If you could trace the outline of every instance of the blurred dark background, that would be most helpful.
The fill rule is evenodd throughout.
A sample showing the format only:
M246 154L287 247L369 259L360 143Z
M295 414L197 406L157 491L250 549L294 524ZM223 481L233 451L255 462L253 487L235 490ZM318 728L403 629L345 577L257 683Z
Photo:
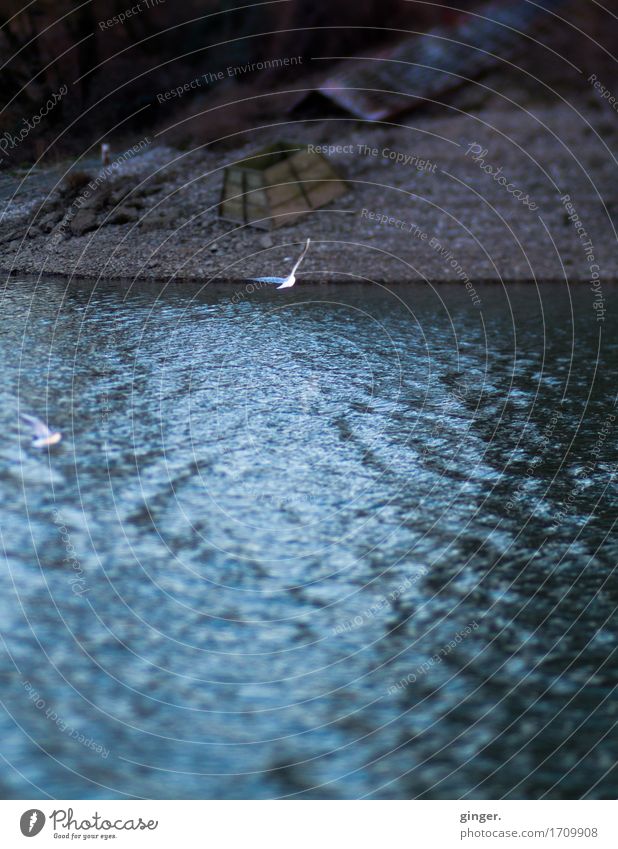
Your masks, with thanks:
M51 94L66 83L70 93L20 145L17 159L23 163L40 156L50 146L45 158L62 157L95 144L105 134L127 141L163 129L166 141L182 146L204 143L286 113L296 93L315 85L337 60L315 58L360 55L400 41L406 34L455 24L463 12L488 5L474 0L456 0L450 5L408 0L336 0L326 3L304 0L277 0L248 8L228 0L143 0L132 4L127 0L93 0L83 3L60 0L37 0L18 12L14 2L1 2L0 54L2 59L0 132L17 132L23 120L36 113ZM579 0L560 7L566 22L552 16L543 34L544 43L567 56L588 74L595 72L610 86L617 78L618 65L612 55L618 40L617 0L605 3L605 10L591 0ZM519 61L533 73L566 93L582 86L582 76L565 74L564 62L552 62L548 50L538 51L530 39ZM280 72L267 69L226 76L227 66L255 63L269 58L299 56L303 61ZM223 71L225 78L162 104L156 96L199 76ZM106 23L131 9L136 11L120 23ZM539 86L531 87L531 97L539 97Z

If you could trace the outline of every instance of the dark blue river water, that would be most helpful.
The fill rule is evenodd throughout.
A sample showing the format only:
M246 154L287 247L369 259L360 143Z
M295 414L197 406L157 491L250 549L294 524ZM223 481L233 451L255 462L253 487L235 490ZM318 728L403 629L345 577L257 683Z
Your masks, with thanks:
M479 307L461 287L298 286L287 292L217 288L99 285L13 281L2 291L0 327L0 485L1 631L0 790L3 797L320 798L510 798L617 796L618 721L616 479L616 295L606 286L606 321L598 322L590 289L478 286ZM63 432L63 442L48 452L35 449L17 425L18 411L39 415Z

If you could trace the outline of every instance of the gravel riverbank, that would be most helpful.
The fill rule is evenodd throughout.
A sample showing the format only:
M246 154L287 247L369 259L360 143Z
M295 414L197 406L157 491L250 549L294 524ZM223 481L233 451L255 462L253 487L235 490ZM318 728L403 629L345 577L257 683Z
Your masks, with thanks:
M396 124L365 125L349 119L292 122L282 128L253 131L251 144L234 149L179 151L153 141L132 155L118 155L106 172L90 160L4 177L1 182L0 271L5 274L61 274L67 277L239 281L255 275L282 274L307 235L314 241L299 281L360 280L383 282L432 281L549 281L590 282L592 264L603 282L618 280L618 262L614 229L618 215L618 186L615 180L618 133L615 123L592 93L584 102L524 109L505 102L471 115L454 108L450 117L411 116ZM230 224L216 218L223 168L278 138L301 144L327 145L330 161L351 189L337 201L292 224L270 232Z

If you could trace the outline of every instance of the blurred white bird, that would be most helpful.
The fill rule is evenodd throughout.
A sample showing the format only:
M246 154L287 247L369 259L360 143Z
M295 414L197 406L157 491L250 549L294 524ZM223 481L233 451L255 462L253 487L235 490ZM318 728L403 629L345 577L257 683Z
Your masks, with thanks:
M252 278L252 282L257 282L273 284L277 285L277 289L290 288L296 283L295 273L305 256L309 248L311 239L309 237L301 254L288 277L283 278L279 277L270 277Z
M36 417L25 414L20 414L20 419L32 429L32 443L34 447L40 448L54 445L60 442L62 438L61 432L51 431L45 423Z

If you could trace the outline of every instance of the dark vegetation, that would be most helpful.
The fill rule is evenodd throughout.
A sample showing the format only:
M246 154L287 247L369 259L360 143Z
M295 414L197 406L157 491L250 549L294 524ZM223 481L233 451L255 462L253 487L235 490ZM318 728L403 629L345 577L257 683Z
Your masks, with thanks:
M142 11L113 26L102 28L100 24L136 5L139 0L92 0L84 5L70 0L37 0L16 13L14 0L0 0L0 56L3 66L0 78L0 132L15 133L63 83L69 86L69 94L42 123L41 132L33 133L21 144L15 158L21 162L40 155L53 143L52 157L78 152L114 127L113 137L130 139L183 117L191 101L207 101L209 107L239 98L239 91L273 90L273 72L254 73L215 84L173 103L159 104L156 95L206 73L274 57L301 56L304 63L285 70L286 86L312 74L312 55L350 55L394 37L382 28L425 28L451 18L453 13L430 5L408 3L403 0L340 0L334 3L317 3L313 0L266 3L246 9L239 0L167 0L151 6L156 0L142 0ZM242 105L210 117L187 135L206 133L214 138L228 127L233 130L251 120L255 110ZM173 135L180 142L186 134L182 129ZM319 71L326 70L326 63L320 62ZM461 7L476 5L468 0Z
M6 168L41 157L49 161L94 147L105 137L120 145L160 130L166 139L181 146L210 142L286 113L294 91L308 87L329 68L328 60L312 61L312 57L352 56L400 38L397 30L419 31L453 21L457 10L480 7L478 0L459 0L441 5L417 0L275 0L244 9L241 0L141 0L142 11L113 26L100 25L138 4L140 0L35 0L16 13L14 0L0 0L0 105L0 133L15 133L61 85L68 85L68 94L0 166ZM618 77L616 59L597 48L587 65L593 47L576 29L581 26L610 52L618 40L618 21L588 0L573 4L568 13L575 26L555 24L554 44L588 73L604 74L609 83ZM209 73L270 58L302 56L302 64L279 71L256 71L221 80L162 105L156 95ZM531 43L530 61L535 73L551 73L551 62L546 50L538 61ZM608 0L604 7L618 12L616 0Z

